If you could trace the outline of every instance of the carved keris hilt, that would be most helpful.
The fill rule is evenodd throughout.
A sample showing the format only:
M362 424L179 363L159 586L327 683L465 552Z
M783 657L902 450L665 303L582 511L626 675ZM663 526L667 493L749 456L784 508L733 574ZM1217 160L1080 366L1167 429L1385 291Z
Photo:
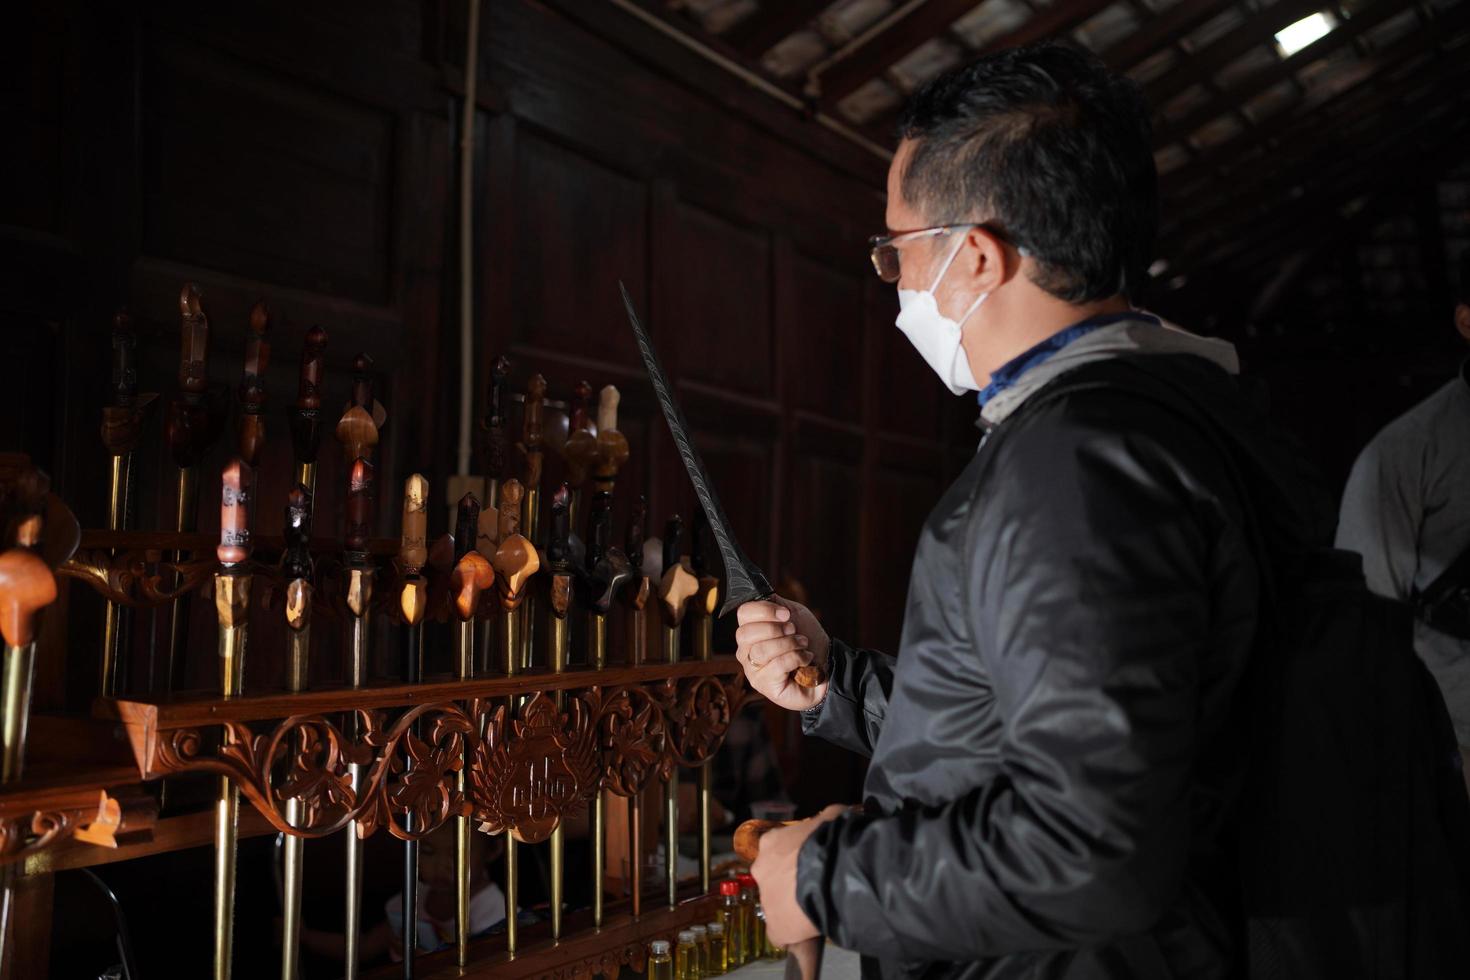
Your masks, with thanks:
M524 598L528 581L540 569L540 556L532 543L520 533L520 508L523 497L523 487L517 480L508 480L501 486L501 494L499 542L493 564L502 606L507 611L516 610Z
M626 439L618 429L618 409L620 401L620 393L614 385L607 385L602 389L598 411L595 462L593 466L594 488L599 491L612 491L619 470L629 458L629 447Z
M586 480L590 468L596 460L597 450L597 432L588 414L588 406L592 391L591 385L582 380L575 388L569 420L569 432L562 450L569 476L568 483L573 488L579 488Z
M510 360L502 354L496 358L492 368L486 413L481 423L481 429L484 434L483 450L486 477L497 485L504 478L509 446L508 420L504 410L505 390L510 367Z
M344 541L348 564L368 565L367 549L374 519L375 499L375 478L373 465L365 458L358 457L349 468Z
M326 331L319 326L313 326L306 334L302 351L298 380L298 394L289 414L294 456L297 464L312 464L316 462L322 436L321 415L321 387L323 375L324 354L328 338Z
M282 577L287 582L286 605L287 626L296 633L309 627L314 568L309 548L311 531L312 505L310 492L304 485L298 484L289 493L285 511L284 536L286 545L282 560Z
M371 373L372 361L365 353L359 353L354 361L353 392L352 401L339 420L335 434L344 447L344 459L349 462L358 458L370 459L379 439L379 427L374 414L373 385Z
M111 404L104 407L101 430L102 442L110 455L121 456L134 451L140 439L142 423L150 407L157 397L156 393L139 394L136 361L136 337L132 319L126 312L119 312L114 319L111 338L112 356Z
M582 603L596 615L606 616L614 601L622 592L633 575L631 563L622 550L610 545L612 508L611 494L601 490L595 494L589 519L589 539L586 556L586 564L579 577Z
M57 591L54 575L43 559L27 548L15 547L0 553L0 634L8 648L26 647L35 640L37 618L40 611L56 599Z
M252 547L248 516L253 492L253 470L247 462L237 457L229 462L223 470L221 481L220 540L217 549L217 559L228 569L234 568L249 559Z
M689 600L699 591L698 579L689 565L688 561L681 556L682 520L676 515L667 522L663 541L664 553L664 570L658 591L665 627L676 631L682 623Z
M543 457L543 421L544 401L547 384L545 378L538 373L532 375L528 381L524 404L522 439L518 446L524 456L525 466L523 488L528 490L539 487L542 475Z
M263 300L252 308L245 348L243 376L239 389L241 408L238 436L238 448L240 457L251 466L257 465L260 451L265 442L265 406L266 402L265 375L268 367L270 348L268 333L272 316Z
M202 305L202 294L194 283L184 285L180 295L181 333L181 349L178 373L179 392L170 404L166 427L166 438L175 465L182 469L197 465L207 449L214 433L206 400L209 323Z

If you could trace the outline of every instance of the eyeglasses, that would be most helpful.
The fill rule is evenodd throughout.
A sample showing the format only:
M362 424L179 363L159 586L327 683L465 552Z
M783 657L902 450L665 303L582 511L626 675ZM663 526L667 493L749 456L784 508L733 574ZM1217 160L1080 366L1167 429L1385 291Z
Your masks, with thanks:
M990 223L969 222L943 225L871 237L869 241L871 261L877 275L884 283L897 283L900 277L900 253L896 243L924 238L942 237L960 229L983 228L1005 242L1014 244L1010 236ZM1030 255L1029 251L1023 247L1017 247L1021 254Z

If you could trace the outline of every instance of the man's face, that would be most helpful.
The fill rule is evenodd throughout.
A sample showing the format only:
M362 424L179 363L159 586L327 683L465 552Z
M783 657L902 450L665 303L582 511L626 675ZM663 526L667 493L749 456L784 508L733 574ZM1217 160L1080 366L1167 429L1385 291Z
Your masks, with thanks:
M924 236L896 243L900 256L900 276L897 287L904 290L926 290L935 285L935 280L957 245L957 239L965 234L962 229L951 234L934 237ZM915 141L906 139L901 142L891 163L887 179L887 198L885 220L890 233L916 230L938 224L948 224L963 216L952 214L925 214L904 196L902 177L916 146ZM959 252L935 289L935 295L940 310L947 315L958 319L973 302L980 291L972 281L975 274L975 253L971 244L959 245Z
M900 256L900 278L897 284L898 288L908 290L924 290L930 287L940 264L953 246L953 239L947 235L936 239L927 237L896 243ZM891 163L887 178L887 200L885 220L889 233L915 230L927 226L929 221L903 196L902 177L908 162L912 157L915 145L914 141L905 139L900 144Z

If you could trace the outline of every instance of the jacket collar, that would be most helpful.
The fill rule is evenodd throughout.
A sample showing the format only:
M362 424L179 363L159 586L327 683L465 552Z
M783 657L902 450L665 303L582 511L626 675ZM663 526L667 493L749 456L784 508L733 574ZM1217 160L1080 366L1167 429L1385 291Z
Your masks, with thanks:
M1002 389L990 395L983 403L978 425L986 431L998 425L1017 410L1032 394L1063 373L1088 363L1124 354L1192 354L1212 361L1231 374L1239 374L1239 358L1233 345L1223 340L1196 336L1140 310L1108 317L1113 321L1076 334L1042 356L1032 359L1030 351L1000 369L996 376L1016 365ZM1059 337L1089 323L1085 321L1055 336Z

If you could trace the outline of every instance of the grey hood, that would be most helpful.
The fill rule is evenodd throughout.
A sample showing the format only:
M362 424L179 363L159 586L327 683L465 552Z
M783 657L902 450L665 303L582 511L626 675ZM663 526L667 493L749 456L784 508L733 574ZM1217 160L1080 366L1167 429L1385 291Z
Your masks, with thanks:
M1204 358L1233 375L1239 374L1239 359L1234 345L1222 340L1198 336L1171 324L1145 319L1123 321L1099 328L1068 344L1046 360L1022 374L1013 385L989 400L981 410L980 425L986 429L993 428L1019 408L1030 396L1060 375L1084 364L1102 360L1121 354L1189 354Z

